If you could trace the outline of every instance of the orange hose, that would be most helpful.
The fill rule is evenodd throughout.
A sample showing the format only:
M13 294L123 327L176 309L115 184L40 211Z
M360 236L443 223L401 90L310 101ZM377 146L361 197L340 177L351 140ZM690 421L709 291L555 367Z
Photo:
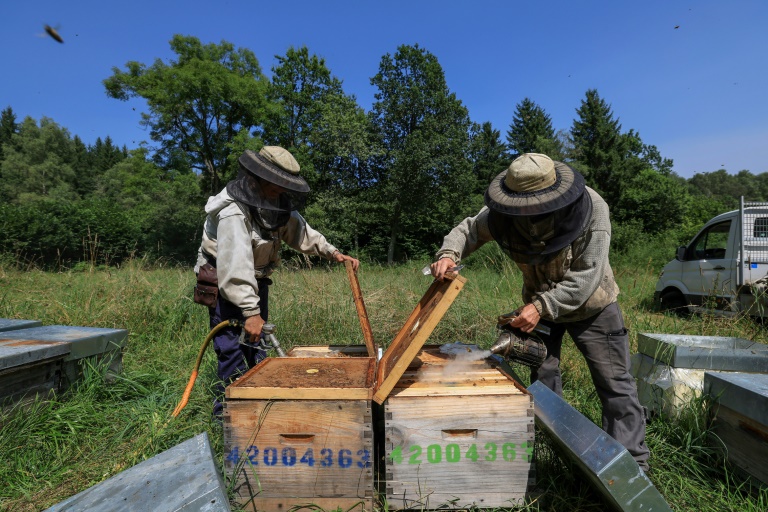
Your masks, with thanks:
M172 417L176 417L187 404L197 377L204 353L211 340L218 331L223 328L231 325L237 327L243 325L237 320L225 320L214 327L207 336L200 350L194 367L187 385L184 392L181 400L172 413Z

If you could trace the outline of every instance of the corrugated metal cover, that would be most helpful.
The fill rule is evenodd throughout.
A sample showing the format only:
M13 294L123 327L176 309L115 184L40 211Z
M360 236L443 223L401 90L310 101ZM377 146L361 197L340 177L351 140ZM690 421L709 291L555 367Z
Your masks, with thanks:
M672 511L669 506L626 449L591 421L580 413L548 388L539 382L535 382L527 389L534 395L535 405L535 416L538 424L561 449L563 453L579 467L598 491L619 511L648 512Z
M0 332L10 331L14 330L23 329L41 326L42 322L34 320L28 320L10 319L0 318Z
M763 425L768 425L768 374L706 372L704 376L704 391L713 397L717 402Z
M78 359L98 355L125 345L128 335L128 331L124 329L117 329L55 325L26 329L18 331L12 331L0 334L0 340L11 340L16 339L35 340L41 342L65 342L71 346L67 360Z
M700 336L641 333L638 336L638 351L659 361L677 368L688 368L710 370L744 371L751 372L768 372L768 346L745 339L732 337Z
M217 469L214 456L206 433L201 434L112 477L48 509L47 512L113 512L136 511L171 512L231 512L222 479Z

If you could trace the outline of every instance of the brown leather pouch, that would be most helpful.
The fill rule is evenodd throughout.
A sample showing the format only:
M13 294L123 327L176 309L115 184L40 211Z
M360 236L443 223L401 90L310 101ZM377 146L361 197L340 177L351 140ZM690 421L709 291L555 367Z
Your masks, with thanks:
M194 288L194 302L208 307L215 307L218 296L218 284L216 268L207 263L200 267L197 277L197 282Z

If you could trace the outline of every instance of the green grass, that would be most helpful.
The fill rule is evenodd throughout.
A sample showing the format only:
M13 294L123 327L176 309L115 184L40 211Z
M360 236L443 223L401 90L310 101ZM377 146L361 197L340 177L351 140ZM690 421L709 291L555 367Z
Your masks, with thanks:
M44 323L129 329L130 337L123 356L124 373L112 383L105 380L103 368L85 366L85 378L66 394L0 413L0 511L40 511L204 431L208 433L221 464L223 443L221 427L210 419L216 355L209 349L189 403L178 419L169 416L180 398L209 324L206 309L191 302L192 270L149 267L139 259L120 269L61 273L21 272L0 266L0 318L38 319ZM652 480L675 511L756 511L768 509L768 492L751 489L709 444L703 403L692 403L674 423L656 419L648 427L647 441L651 450ZM340 266L299 269L297 265L287 265L275 274L269 311L282 346L364 343L345 273ZM520 276L497 251L487 250L469 259L462 273L469 281L431 337L429 343L462 342L487 347L495 340L495 318L520 306ZM747 319L726 320L703 317L683 319L654 312L650 306L659 264L649 261L645 267L615 268L622 292L620 299L634 351L638 332L737 336L768 343L765 328ZM431 281L420 273L425 261L394 267L363 264L359 276L375 340L387 346ZM602 511L607 506L568 462L560 459L544 435L538 435L536 448L537 486L542 493L524 509L547 511L575 510ZM569 341L563 349L564 397L585 415L599 423L600 407L581 355Z

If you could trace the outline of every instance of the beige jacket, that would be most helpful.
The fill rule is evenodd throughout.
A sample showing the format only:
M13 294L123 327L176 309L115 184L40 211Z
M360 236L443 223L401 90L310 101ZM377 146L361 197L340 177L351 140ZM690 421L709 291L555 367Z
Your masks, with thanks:
M593 316L618 299L619 292L608 258L611 233L608 205L593 189L587 188L593 203L592 217L586 231L548 263L540 265L516 264L523 274L523 286L522 295L525 303L533 303L544 319L558 322L579 321ZM466 218L446 236L436 258L448 257L458 262L485 243L493 240L488 227L488 210L486 206L474 217Z
M246 317L260 314L257 278L269 277L280 260L279 252L282 241L302 253L331 259L337 249L327 241L323 235L310 227L304 218L297 212L293 211L287 224L275 231L264 230L253 220L248 207L237 202L228 194L225 187L218 195L210 197L205 208L207 214L195 272L206 262L206 255L216 260L219 291L225 299L240 307Z

